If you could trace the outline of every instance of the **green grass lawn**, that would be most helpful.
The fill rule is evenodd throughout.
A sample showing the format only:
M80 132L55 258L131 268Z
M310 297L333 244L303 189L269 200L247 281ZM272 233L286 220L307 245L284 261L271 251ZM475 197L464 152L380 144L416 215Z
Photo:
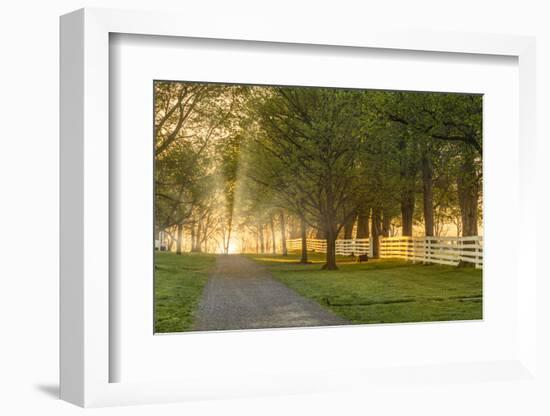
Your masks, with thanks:
M155 332L180 332L192 329L194 317L204 286L207 282L209 269L215 262L215 255L210 254L186 253L179 255L163 252L155 252L155 259L156 266L155 275Z
M448 266L414 264L397 260L369 260L369 262L358 264L348 257L338 257L338 271L329 271L319 270L325 255L312 253L309 258L311 265L300 265L296 263L299 258L298 253L290 253L288 257L264 255L248 256L267 267L277 279L300 294L316 301L341 316L355 323L383 323L482 319L482 271L471 268L460 268Z

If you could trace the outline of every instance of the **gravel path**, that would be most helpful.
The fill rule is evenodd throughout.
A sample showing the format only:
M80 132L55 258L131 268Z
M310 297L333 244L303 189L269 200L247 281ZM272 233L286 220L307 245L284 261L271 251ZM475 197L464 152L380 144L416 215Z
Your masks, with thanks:
M217 259L215 269L211 274L202 296L194 329L198 331L287 327L296 327L330 325L339 325L350 323L325 309L315 302L305 298L273 278L267 269L242 256L236 255L219 255Z

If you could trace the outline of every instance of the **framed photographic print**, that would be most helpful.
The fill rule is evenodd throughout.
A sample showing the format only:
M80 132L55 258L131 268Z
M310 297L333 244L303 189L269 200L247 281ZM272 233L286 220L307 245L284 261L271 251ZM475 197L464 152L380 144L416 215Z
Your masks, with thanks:
M269 27L237 36L227 27L182 26L173 14L86 9L61 17L61 242L61 396L81 407L333 390L437 379L446 381L523 380L535 372L535 271L527 266L519 279L518 264L534 264L528 245L535 227L509 227L509 215L528 225L533 201L528 178L533 167L534 45L532 38L470 34L385 33L365 30L355 33L295 32Z
M364 90L318 87L299 87L166 81L154 81L155 199L155 333L195 331L476 319L482 319L482 238L479 231L481 222L482 142L482 96L473 94ZM415 205L420 183L422 187L422 218L414 228Z

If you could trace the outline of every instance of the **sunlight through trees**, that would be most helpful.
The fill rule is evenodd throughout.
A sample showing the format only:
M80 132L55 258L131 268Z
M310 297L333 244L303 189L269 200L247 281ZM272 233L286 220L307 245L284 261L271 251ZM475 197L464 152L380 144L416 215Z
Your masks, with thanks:
M482 180L482 96L465 94L380 91L349 89L256 86L156 81L155 86L155 233L163 249L180 253L184 251L228 253L250 252L287 255L286 239L302 238L301 262L307 263L306 238L321 238L327 242L325 269L336 269L336 239L374 237L372 251L376 256L378 236L475 236L481 232Z

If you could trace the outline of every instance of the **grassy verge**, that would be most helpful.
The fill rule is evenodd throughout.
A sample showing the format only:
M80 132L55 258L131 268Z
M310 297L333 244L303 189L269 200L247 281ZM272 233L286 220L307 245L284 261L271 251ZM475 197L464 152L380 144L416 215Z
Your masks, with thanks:
M195 312L199 303L202 292L208 278L208 271L215 261L215 255L192 253L185 253L181 255L176 255L172 253L156 252L155 257L156 268L155 273L155 332L179 332L192 329Z
M303 296L313 299L337 314L355 323L383 323L482 319L482 270L434 265L425 265L395 260L374 260L359 264L348 258L339 258L339 271L324 271L319 268L324 259L324 255L314 254L310 255L311 265L297 265L298 254L292 253L287 257L264 255L250 257L267 267L277 279Z

